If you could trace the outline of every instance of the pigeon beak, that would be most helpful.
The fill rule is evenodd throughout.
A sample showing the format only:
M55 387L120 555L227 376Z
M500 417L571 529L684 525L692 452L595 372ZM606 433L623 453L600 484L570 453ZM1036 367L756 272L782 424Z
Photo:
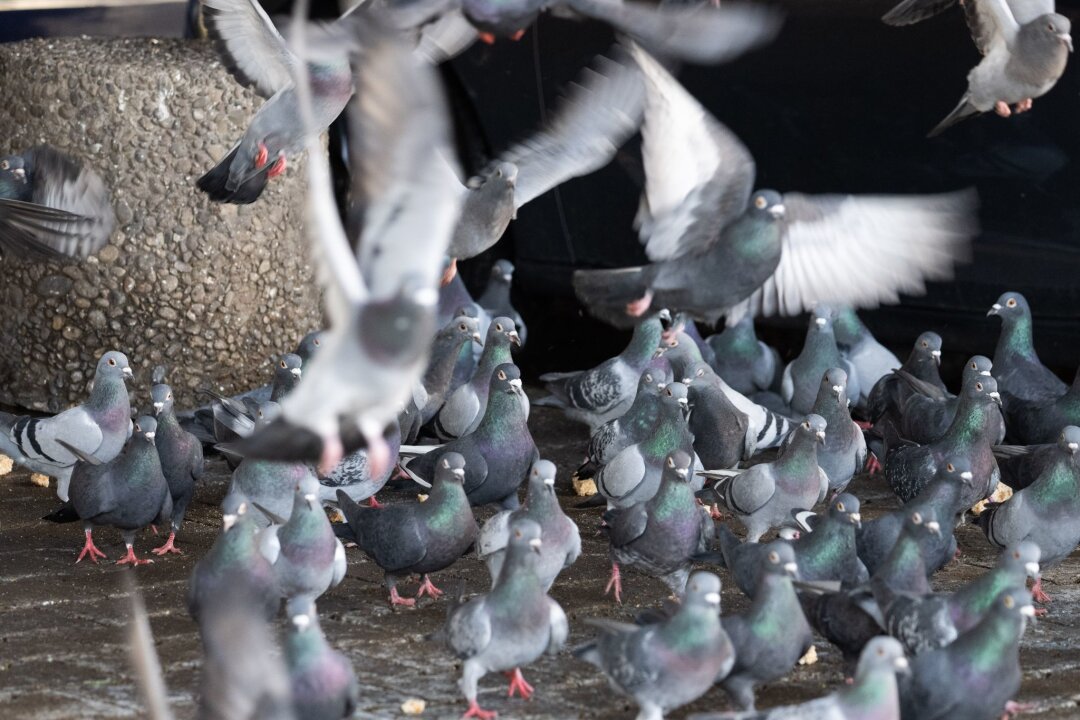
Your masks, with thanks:
M688 471L688 468L675 468L675 472L677 476L683 479L686 479Z
M1028 576L1033 579L1037 579L1040 573L1040 564L1037 562L1029 562L1024 564L1025 570Z
M300 377L302 376L302 372L301 368L292 368L290 371L292 375L297 376L295 377Z
M25 182L25 178L26 174L24 168L19 168L14 170L12 174L14 175L15 179L21 182ZM1070 49L1071 51L1071 44Z
M159 414L163 410L164 402L154 402L153 407L155 415Z
M768 212L771 217L775 219L781 219L785 217L786 211L786 207L782 204L778 204L771 207Z
M542 546L542 542L541 538L534 538L529 541L530 546L534 552L539 553Z
M511 388L511 392L515 394L521 394L522 390L522 381L519 379L513 379L508 382Z
M960 477L964 480L971 480L973 477L973 473L970 471L965 471L960 474Z
M450 472L453 476L463 481L465 477L465 472L464 468L455 468Z
M857 528L861 528L861 513L853 513L849 516L853 524L855 524Z
M510 340L513 345L517 347L521 346L520 338L516 330L508 332L507 336Z
M704 599L707 604L712 605L719 606L721 598L721 595L718 593L713 592L705 594Z
M798 572L798 564L794 562L784 563L783 570L790 576L795 577Z
M546 477L542 479L545 486L550 488L554 488L555 482L555 477Z
M473 333L472 337L472 341L481 346L483 346L483 340L478 333Z
M1000 407L1002 404L1001 397L999 392L995 391L989 393L989 397L991 397Z
M814 319L815 324L819 327L821 327L825 326L827 322L826 318L823 318L819 317Z
M902 674L910 674L910 664L906 657L901 656L894 659L894 669Z
M691 384L693 379L691 378L684 378L680 381L685 385L689 385Z
M1080 444L1075 442L1071 442L1066 445L1070 453L1076 453L1079 448L1080 450Z
M941 365L941 354L942 354L940 350L931 351L931 355L937 365Z
M153 442L157 432L152 431L145 433L145 435L146 441Z
M984 376L988 377L991 376L991 372L987 370L983 370L985 371L980 371L980 376Z
M682 397L678 398L678 403L681 407L686 408L689 406L688 398Z
M122 370L122 376L126 379L133 379L134 375L132 370L129 366L125 366Z
M1035 618L1035 610L1034 605L1028 604L1022 606L1019 611L1022 616L1030 618Z
M1068 33L1059 33L1057 37L1064 42L1068 49L1070 53L1073 52L1073 45L1071 35Z
M987 317L994 315L998 315L1003 306L995 302L987 313Z
M928 523L927 522L926 527L932 534L937 535L941 534L940 524L936 521L932 521Z
M817 431L815 434L818 442L824 443L826 436L825 431Z
M225 514L222 516L223 528L225 532L229 531L233 527L239 517L235 514Z

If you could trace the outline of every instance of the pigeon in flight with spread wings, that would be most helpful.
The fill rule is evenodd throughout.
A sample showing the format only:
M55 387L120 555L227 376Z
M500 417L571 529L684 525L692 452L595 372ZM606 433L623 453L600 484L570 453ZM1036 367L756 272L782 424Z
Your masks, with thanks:
M746 315L795 315L820 303L866 307L898 300L900 292L920 293L926 281L950 278L954 263L965 258L976 227L974 191L918 196L860 196L783 194L770 190L752 191L756 166L752 156L738 138L704 109L659 63L638 45L631 50L642 72L646 90L642 150L646 184L637 220L639 235L651 264L612 270L578 270L573 277L576 293L594 316L618 326L627 326L653 306L688 312L695 317L713 323L723 314L730 326Z

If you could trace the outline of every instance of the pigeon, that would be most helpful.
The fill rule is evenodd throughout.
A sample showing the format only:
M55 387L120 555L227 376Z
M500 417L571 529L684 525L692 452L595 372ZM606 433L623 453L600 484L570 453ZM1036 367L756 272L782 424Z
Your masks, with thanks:
M92 562L105 555L93 544L92 531L95 526L110 525L121 530L127 553L117 564L144 565L154 561L136 556L133 548L136 534L141 529L158 522L168 522L172 509L172 501L155 444L156 419L141 415L133 425L133 434L121 454L106 463L60 438L56 441L81 460L71 474L71 503L84 528L85 543L75 563L88 554Z
M287 600L287 610L291 616L311 604L327 590L340 584L346 573L346 558L344 549L318 499L318 480L312 476L307 476L300 481L296 488L292 511L286 522L278 523L285 518L271 517L275 524L270 530L277 542L270 540L270 546L277 551L273 563L281 595Z
M331 647L327 642L319 623L313 604L308 607L293 613L289 620L291 626L284 643L284 655L291 688L291 694L297 717L306 720L339 720L352 717L359 703L359 685L351 663L347 656Z
M899 427L903 403L913 392L910 386L900 377L894 374L887 374L872 385L867 400L866 415L873 424L885 417ZM948 390L939 375L942 340L937 333L926 331L918 337L910 354L900 368L923 382L930 383L944 393Z
M0 412L0 451L16 463L36 472L57 478L57 496L67 503L71 474L80 457L65 448L68 444L106 464L116 457L132 434L131 408L125 381L134 377L127 358L122 352L108 351L98 361L89 398L82 404L51 417L14 416Z
M488 398L487 394L496 367L511 362L511 346L520 346L520 339L512 320L506 317L496 317L490 324L483 345L483 353L471 381L460 387L448 396L435 421L435 428L439 439L446 440L461 437L476 429L482 419Z
M968 494L962 494L960 502L968 507L992 494L998 484L999 474L991 447L990 420L998 410L1000 399L994 377L969 376L969 382L961 390L961 399L953 421L944 435L933 443L921 446L908 444L897 446L898 438L886 438L885 476L890 488L904 502L908 502L917 496L932 479L947 457L965 459L979 484Z
M660 350L671 366L676 378L683 378L688 376L690 366L696 363L707 363L699 347L690 336L676 326L666 330L660 344Z
M522 347L524 347L527 340L527 329L523 319L518 311L513 306L510 295L514 270L514 265L510 260L500 259L493 264L487 285L477 302L483 308L493 316L501 316L510 317L518 330Z
M1009 430L1011 435L1017 442L1027 445L1036 445L1052 443L1063 426L1070 425L1080 425L1080 370L1079 368L1072 384L1064 394L1052 401L1033 402L1029 403L1017 400L1011 403L1009 415Z
M999 384L1006 413L1011 411L1014 400L1032 402L1056 400L1067 392L1068 386L1040 362L1034 347L1031 311L1025 298L1018 293L1011 291L1002 294L986 314L999 316L1002 321L1002 327L994 354L992 374Z
M785 416L777 413L751 400L728 385L720 376L703 366L704 360L689 365L686 369L687 374L683 381L689 380L688 387L693 388L694 402L722 404L722 400L710 398L716 393L722 393L736 410L744 414L747 419L747 447L752 448L751 454L766 449L780 446L789 435L795 424Z
M951 622L960 634L974 628L992 608L994 602L1000 593L1011 588L1024 589L1027 577L1037 582L1040 577L1041 549L1033 542L1023 541L1003 550L993 567L961 588L952 596L953 601L948 604Z
M810 412L825 419L828 429L824 443L817 449L817 463L828 477L830 490L835 494L842 493L856 473L862 471L867 459L867 448L862 429L851 419L847 392L848 376L844 370L835 367L826 370L820 382L818 392Z
M654 316L643 320L635 326L631 340L621 353L589 370L543 374L539 377L552 397L541 403L562 408L570 419L588 424L592 433L606 422L623 415L633 403L636 388L642 372L650 361L659 345L663 322L670 321L670 314L664 309Z
M693 439L684 416L688 409L687 387L678 382L669 384L660 391L659 413L648 435L640 441L623 449L596 473L595 479L598 493L608 501L608 506L624 508L647 501L657 493L669 454L679 450L693 457ZM688 476L687 481L696 480Z
M477 702L477 684L489 671L502 671L511 676L510 697L517 691L527 700L534 690L523 678L520 668L536 660L544 653L554 654L565 644L569 630L566 615L558 604L545 594L536 570L543 544L540 526L527 518L517 520L511 525L506 559L494 587L486 594L478 595L465 602L460 599L450 608L445 628L440 634L448 647L463 663L459 686L470 706L465 716L491 720L496 714L482 709Z
M287 158L304 150L310 136L317 138L343 111L353 94L354 86L349 54L351 44L341 41L354 35L349 22L359 20L359 13L351 13L349 18L322 29L317 55L302 58L289 46L256 0L203 0L206 29L215 41L225 65L240 83L251 88L266 101L253 118L243 136L214 167L197 180L197 187L215 201L242 204L253 203L259 198L269 180L285 172ZM302 101L295 80L300 73L308 75L312 96L308 122L303 121Z
M705 509L698 505L688 482L692 457L684 451L676 450L666 457L659 487L654 496L643 502L608 510L604 515L610 546L613 573L604 593L614 590L615 601L621 603L621 568L629 567L637 569L662 580L676 597L683 595L693 558L707 551L709 542L714 534L712 520Z
M971 191L932 196L812 196L763 190L751 192L755 170L753 158L737 137L710 115L657 61L637 46L631 48L645 79L646 93L642 150L646 177L644 197L638 217L639 235L651 264L617 269L577 270L572 278L576 294L592 315L622 327L654 307L665 307L714 324L722 314L729 326L747 315L795 315L823 302L865 307L898 300L900 293L921 293L926 280L948 278L954 262L965 257L975 228L975 196Z
M1010 487L1014 492L1029 486L1039 477L1046 468L1055 463L1059 455L1059 450L1057 441L1060 436L1060 430L1053 442L1026 446L1004 445L994 445L993 451L1001 473L1000 481Z
M272 564L259 550L259 526L253 517L259 513L240 494L229 494L223 503L222 530L209 550L195 565L188 585L187 606L191 617L201 624L202 613L222 603L222 598L239 586L249 591L248 606L261 609L261 614L268 622L275 617L279 609L281 596Z
M682 339L691 341L696 348L701 358L711 366L715 364L715 354L712 348L705 340L692 317L686 313L680 312L673 316L672 327L666 331L665 336L678 335Z
M1048 464L1036 480L999 505L990 505L978 520L991 544L1003 548L1025 540L1034 542L1041 549L1041 561L1044 567L1051 567L1059 563L1080 545L1080 449L1080 427L1068 426L1061 431L1058 442L1058 455L1055 462ZM1050 597L1042 590L1041 578L1033 589L1035 600L1048 603Z
M963 7L973 40L984 59L967 74L968 86L957 107L928 134L933 137L963 120L992 110L1004 117L1030 110L1034 98L1040 97L1050 91L1064 71L1068 54L1072 52L1071 25L1067 18L1054 12L1054 0L1027 2L1020 0L972 0L958 3ZM889 25L908 25L935 15L952 6L951 0L904 0L882 18Z
M723 617L723 624L735 651L735 662L729 674L718 682L740 710L754 710L754 690L757 685L780 679L790 672L813 644L811 629L802 613L792 580L798 576L798 567L792 547L784 541L774 541L763 559L762 570L754 598L748 610L741 614Z
M108 189L99 175L70 155L48 145L40 145L0 159L0 247L4 254L24 258L75 258L84 259L104 246L111 237L116 221Z
M471 359L473 345L482 346L477 319L466 315L458 315L450 320L436 335L432 343L430 358L419 385L414 389L412 402L399 418L402 437L406 443L414 443L423 429L438 413L452 391L454 374L461 358L466 355Z
M711 688L717 679L726 676L735 661L732 645L720 623L720 578L711 573L699 571L690 576L682 602L671 616L660 621L639 626L607 619L586 621L600 632L597 638L573 649L574 656L599 668L607 677L613 689L634 699L639 707L638 720L662 720L664 713L696 700Z
M481 338L480 343L474 343L472 347L463 347L460 352L452 374L451 381L447 393L447 397L473 378L483 350L483 338L487 335L492 319L486 312L474 305L464 305L458 308L453 317L469 317L476 320ZM455 277L457 282L460 282L460 278Z
M381 507L375 496L386 484L395 469L389 464L377 475L372 473L366 449L359 449L345 456L329 475L319 478L320 485L319 498L322 503L337 503L337 492L343 492L356 502L368 500L371 507ZM401 433L397 423L391 423L388 432L387 442L392 456L396 456L401 446Z
M897 687L897 673L909 673L909 664L902 647L895 639L880 636L870 641L861 653L852 684L842 686L836 692L798 705L774 707L761 712L701 713L691 715L690 720L899 720L899 695Z
M445 282L445 277L451 273L451 267L452 259L448 256L444 256L441 271L443 280L438 289L437 322L438 327L442 327L461 314L465 314L478 320L482 336L486 335L487 327L490 323L492 316L476 303L460 276L455 273L449 282Z
M466 459L455 451L441 455L435 469L434 481L427 501L394 505L379 509L361 507L339 489L338 502L347 520L347 525L337 526L339 534L351 540L384 570L391 605L413 606L425 593L434 598L444 594L430 580L429 574L445 569L455 562L476 542L479 531L463 487L466 471ZM423 575L422 582L415 599L401 597L397 590L398 579L413 574Z
M710 336L707 340L715 355L714 371L735 390L745 395L750 395L758 391L778 391L782 364L779 352L756 338L753 317L745 316L737 322L725 328L721 333Z
M1002 716L1008 703L1020 687L1019 643L1028 621L1035 613L1028 590L1015 588L1000 593L992 609L977 626L967 631L946 647L922 653L912 660L910 678L900 684L901 720L941 720L957 718L996 718Z
M858 397L860 392L853 364L842 357L834 335L831 309L825 305L819 305L814 308L803 348L799 356L790 362L785 368L782 376L781 395L795 413L802 415L811 413L816 400L819 396L822 377L829 368L839 368L845 371L847 381L846 386L846 397Z
M280 517L288 518L294 503L294 492L302 480L316 477L311 467L307 463L245 458L232 473L228 494L238 494L254 504ZM272 522L268 516L255 513L256 522L263 528ZM264 413L273 407L264 407Z
M843 306L836 309L833 318L833 331L842 358L848 361L858 379L859 395L853 397L854 405L861 409L866 407L872 387L882 378L901 366L901 362L893 353L878 342L851 307Z
M773 462L754 465L737 476L722 479L717 486L725 504L739 519L747 530L747 540L756 543L765 532L784 523L793 510L808 510L825 499L828 489L828 477L817 463L817 446L826 442L826 421L819 416L810 414L793 432L791 442L780 457Z
M523 394L519 369L512 364L506 363L496 367L491 377L486 409L475 431L402 463L402 467L409 476L425 485L433 479L440 458L450 452L460 453L466 460L464 488L470 502L474 507L499 502L504 509L516 509L519 504L517 491L539 454L527 424L525 411L519 398Z
M298 344L293 354L299 357L301 361L301 370L306 366L320 349L325 339L325 332L321 330L316 330L305 335Z
M164 475L168 483L172 504L170 533L166 543L151 551L158 555L182 552L174 546L175 537L181 527L186 510L194 495L195 485L204 473L204 459L202 445L196 437L182 428L175 415L172 389L167 384L157 384L150 389L157 429L154 439Z
M478 556L487 564L493 584L499 577L505 558L510 528L517 519L527 517L541 526L543 543L536 571L545 591L549 590L560 572L573 564L581 554L581 541L577 525L562 511L555 493L556 466L551 461L537 460L530 471L527 497L521 508L513 511L505 510L493 516L482 526L477 543Z
M273 460L317 460L320 472L327 475L344 455L366 443L373 474L379 474L391 460L383 430L397 417L425 368L435 317L436 288L446 248L460 209L455 189L442 180L439 171L451 149L448 111L434 69L416 61L402 38L366 17L354 27L362 46L350 135L352 224L360 229L356 254L341 227L323 151L307 104L299 103L307 132L309 185L308 208L312 252L321 271L328 328L319 353L312 359L299 386L283 400L281 417L238 444L242 455ZM296 89L306 96L308 79L300 72Z
M757 433L753 432L748 416L735 406L719 386L720 381L707 363L700 361L689 366L686 380L690 410L688 426L694 439L693 447L703 466L708 469L734 468L741 460L748 460L755 452L757 445Z
M597 470L613 460L623 450L644 440L650 436L661 413L663 402L660 391L673 381L670 367L656 369L648 366L641 374L636 395L630 408L622 415L606 422L592 433L585 461L574 474L579 478L590 478L595 476Z
M936 386L919 380L901 370L897 372L915 392L903 403L900 429L904 438L922 444L932 443L943 436L954 419L960 403L959 397L950 395ZM984 356L973 356L966 365L963 372L962 385L972 382L979 376L991 377L992 362ZM986 419L991 433L991 442L996 444L1004 440L1005 424L1000 412L991 412Z
M723 563L730 571L737 587L743 594L752 599L755 591L763 560L768 551L768 544L748 542L742 542L726 523L722 522L716 526L716 534ZM799 537L801 533L800 529L790 526L784 526L778 529L777 539L790 541ZM714 560L716 557L706 557L702 560Z

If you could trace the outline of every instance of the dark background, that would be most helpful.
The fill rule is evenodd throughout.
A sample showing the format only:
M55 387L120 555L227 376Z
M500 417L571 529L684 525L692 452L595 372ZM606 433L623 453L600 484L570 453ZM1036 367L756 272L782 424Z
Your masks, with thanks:
M1080 151L1076 120L1080 106L1080 79L1072 64L1051 93L1035 101L1033 112L1006 120L990 115L968 121L929 141L924 134L953 108L966 86L965 74L979 59L958 8L913 27L891 28L878 19L892 4L876 0L782 1L788 19L777 42L724 66L684 68L679 77L708 108L742 138L758 160L758 185L783 191L873 193L935 192L975 186L980 194L982 234L975 240L973 262L958 269L954 282L934 284L927 295L862 315L877 336L903 356L917 333L932 328L943 335L947 366L957 367L972 353L992 354L999 323L983 315L1004 289L1024 292L1035 311L1037 347L1043 359L1070 381L1079 359L1073 340L1080 330L1080 213L1076 204L1080 179L1071 159ZM500 244L484 256L461 266L464 279L478 294L494 257L508 257L517 265L515 301L530 328L529 342L519 361L526 374L588 366L620 349L627 336L586 317L574 298L569 281L573 268L634 264L644 259L631 225L642 180L636 139L603 171L571 182L524 207ZM612 42L612 33L602 24L544 17L519 41L475 46L443 69L455 106L464 160L468 170L532 131L555 106L560 88ZM190 23L183 3L137 8L122 8L40 13L0 13L0 41L41 34L190 34ZM805 320L797 318L765 320L760 331L789 357L798 352ZM1080 20L1076 2L1059 3L1058 12ZM270 12L287 10L288 2L266 0ZM331 15L335 4L325 1L320 10Z

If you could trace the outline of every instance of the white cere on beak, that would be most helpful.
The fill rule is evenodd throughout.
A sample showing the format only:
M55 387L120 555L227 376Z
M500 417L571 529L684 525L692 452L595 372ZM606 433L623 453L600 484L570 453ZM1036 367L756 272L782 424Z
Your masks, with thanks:
M684 407L688 405L688 399L684 397L680 397L678 400L679 405L684 406Z
M989 397L996 399L1000 399L1000 393L996 391L993 391L989 393Z
M1037 577L1040 572L1040 564L1037 562L1029 562L1025 564L1025 570L1027 574L1033 577Z
M816 433L816 437L820 440L825 440L826 435L825 431L817 431Z
M984 376L988 377L991 376L991 372L988 370L984 370L979 372L980 376Z
M930 352L931 356L939 360L942 354L941 350L934 350Z
M704 595L704 599L707 604L714 605L719 605L720 603L721 597L720 593L711 592Z
M453 476L463 479L465 476L465 472L464 468L454 468L451 472Z
M851 512L850 517L854 522L861 522L861 513L852 513Z
M777 218L782 218L786 213L786 207L782 204L778 204L770 208L768 212L772 217Z
M314 494L308 493L303 495L303 497L307 502L312 503L316 501L318 497Z
M224 514L222 517L223 527L225 531L228 531L236 522L239 517L235 514Z
M534 538L529 541L529 546L535 549L540 549L542 545L542 541L541 538Z
M1021 607L1020 610L1020 614L1025 617L1035 617L1035 609L1033 605L1028 604Z
M971 480L973 477L973 473L970 471L965 471L960 474L961 478L965 480Z
M129 378L133 377L133 372L131 368L129 367L124 367L122 371L122 373L125 377L129 377Z
M509 385L513 387L516 390L521 390L522 386L522 381L519 379L514 379L509 381Z
M300 368L292 368L290 371L292 375L296 376L297 377L301 377L302 375L302 369Z
M17 180L21 181L25 181L25 169L21 168L13 170L13 174Z
M292 616L291 620L294 626L299 630L306 630L311 624L310 616L303 614Z
M824 318L819 317L814 320L815 324L820 327L825 325L828 321Z
M156 435L156 432L152 431L145 433L146 440L153 441Z
M898 670L907 670L910 666L909 662L906 657L897 657L894 661L894 667Z
M991 307L992 310L996 312L1001 310L1002 306L998 303L994 303Z
M797 563L794 562L784 563L783 569L790 574L795 574L798 569Z
M675 468L675 472L678 476L682 478L686 478L688 470L688 468Z
M153 407L156 412L160 412L163 408L164 403L162 402L153 402Z
M1080 448L1080 444L1075 442L1071 442L1066 445L1070 452L1075 452Z
M834 385L833 387L832 385L832 390L835 394L839 396L843 391L844 390L843 386L838 385Z
M937 521L933 521L926 524L927 529L931 532L936 534L940 533L940 525Z
M546 477L544 478L543 479L543 483L547 486L549 487L553 487L555 483L555 478L551 477Z

